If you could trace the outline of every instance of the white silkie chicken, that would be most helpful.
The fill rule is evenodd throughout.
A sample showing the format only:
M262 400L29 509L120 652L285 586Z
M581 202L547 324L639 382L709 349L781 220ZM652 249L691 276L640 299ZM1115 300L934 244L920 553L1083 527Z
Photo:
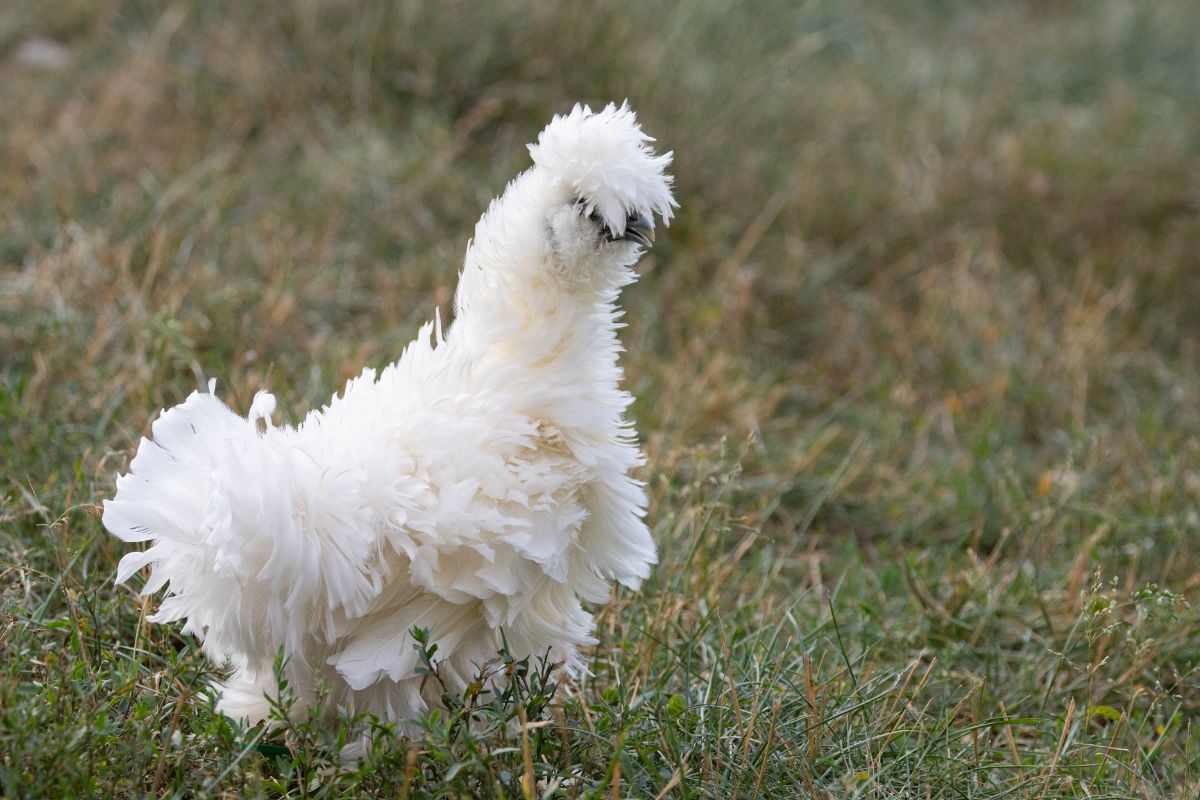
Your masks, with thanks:
M232 666L231 678L216 688L222 713L253 722L264 718L277 688L272 664L282 648L287 678L303 711L325 686L329 704L403 723L437 702L431 687L424 697L410 628L429 628L448 681L464 686L506 640L513 655L549 656L573 673L584 667L577 648L593 642L593 617L581 604L607 601L612 580L636 589L657 559L644 519L647 499L629 472L642 462L625 411L633 398L620 388L618 291L636 278L631 268L653 237L653 216L672 217L671 153L655 156L631 109L612 105L597 113L582 105L552 121L529 148L534 166L513 181L480 219L467 251L455 299L456 319L444 336L437 322L424 325L396 363L348 382L343 393L295 427L271 427L274 398L260 392L246 418L236 415L211 393L196 393L158 417L103 512L103 524L123 541L153 544L120 560L119 583L151 564L143 594L168 589L152 622L184 621L211 659Z

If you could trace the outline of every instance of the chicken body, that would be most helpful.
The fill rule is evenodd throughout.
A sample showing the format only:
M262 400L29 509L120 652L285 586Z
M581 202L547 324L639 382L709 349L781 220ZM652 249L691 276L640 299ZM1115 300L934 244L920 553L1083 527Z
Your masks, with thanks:
M438 323L427 324L395 364L350 381L341 395L294 428L270 426L273 398L261 393L248 418L236 415L210 393L196 393L158 418L104 511L105 527L125 541L152 541L152 546L122 559L118 581L152 566L145 593L167 590L153 622L183 620L211 658L233 665L231 679L216 688L223 713L253 722L267 716L276 689L272 666L281 649L301 713L326 689L330 704L403 724L437 701L423 694L410 629L429 628L448 681L462 688L505 640L514 655L549 656L572 672L584 668L577 648L592 642L593 619L582 604L607 601L612 580L636 589L657 558L645 523L645 493L628 472L642 462L625 412L632 398L620 388L617 296L649 235L649 216L671 216L670 155L654 156L630 109L611 106L596 114L583 106L553 121L530 148L535 166L514 180L478 223L460 278L454 323L444 336Z

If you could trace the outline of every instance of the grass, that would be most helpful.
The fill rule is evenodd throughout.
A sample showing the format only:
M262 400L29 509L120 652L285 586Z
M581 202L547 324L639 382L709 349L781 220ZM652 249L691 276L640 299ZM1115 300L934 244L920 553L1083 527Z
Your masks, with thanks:
M65 0L0 8L0 530L0 786L6 796L137 796L1189 798L1200 792L1200 374L1200 183L1200 10L1192 3L763 2L750 11L719 3L467 4ZM661 563L651 583L601 609L592 677L560 686L535 663L494 663L524 676L509 697L458 697L412 741L387 737L361 765L336 759L339 731L236 729L199 699L212 669L177 628L145 625L146 603L111 580L123 547L101 530L97 510L154 414L211 376L236 409L268 385L293 421L363 366L385 364L450 295L467 235L485 204L527 160L523 148L555 110L627 97L675 160L682 210L627 294L627 384L635 394ZM62 45L39 67L26 45L38 38Z

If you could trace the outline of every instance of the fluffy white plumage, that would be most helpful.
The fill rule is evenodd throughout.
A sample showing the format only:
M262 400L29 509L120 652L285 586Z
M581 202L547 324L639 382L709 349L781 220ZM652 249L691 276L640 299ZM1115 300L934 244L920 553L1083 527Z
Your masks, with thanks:
M410 628L429 627L449 679L464 687L479 665L496 654L502 631L513 654L539 656L548 651L572 673L584 668L577 648L592 642L593 618L581 604L606 602L612 580L636 589L657 559L645 523L645 493L628 472L642 462L625 411L632 398L620 388L617 293L628 283L655 214L669 222L673 205L668 154L655 156L631 109L611 105L596 114L584 105L554 119L529 148L535 165L512 182L477 224L456 293L456 320L444 337L438 322L427 324L394 364L350 381L341 395L293 428L270 426L274 397L260 392L246 419L230 411L209 389L160 414L104 510L104 526L124 541L153 543L122 558L116 579L126 581L146 565L153 567L142 593L168 588L153 622L184 621L212 659L233 665L232 677L218 688L220 710L235 718L262 720L276 691L272 661L283 648L288 679L304 711L324 685L332 703L403 724L437 701L422 694Z

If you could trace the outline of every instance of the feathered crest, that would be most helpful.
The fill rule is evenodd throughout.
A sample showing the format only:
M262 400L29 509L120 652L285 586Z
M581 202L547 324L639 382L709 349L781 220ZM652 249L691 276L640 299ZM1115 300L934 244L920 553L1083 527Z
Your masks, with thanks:
M632 109L625 102L619 107L611 103L599 112L593 112L588 105L577 104L568 115L556 115L538 137L538 142L528 146L534 163L553 174L555 181L566 185L586 204L588 213L596 210L615 234L623 234L630 213L658 214L667 225L677 204L672 197L672 178L664 173L674 154L656 155L649 145L654 139L643 132Z

